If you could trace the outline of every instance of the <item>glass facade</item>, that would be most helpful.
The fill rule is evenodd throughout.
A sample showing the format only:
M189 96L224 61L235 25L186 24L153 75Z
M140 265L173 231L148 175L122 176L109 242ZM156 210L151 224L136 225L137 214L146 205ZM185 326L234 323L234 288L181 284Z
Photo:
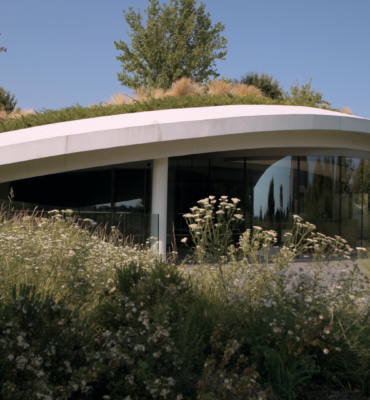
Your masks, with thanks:
M188 229L183 216L197 201L210 195L241 198L240 207L246 218L239 232L235 232L235 242L243 230L257 226L277 231L279 243L283 240L284 233L292 228L294 213L317 226L318 231L330 236L339 235L345 238L352 247L368 245L370 237L369 210L370 206L370 159L331 155L297 155L276 155L272 150L269 157L260 151L240 150L241 151L197 155L169 159L167 237L167 248L188 234ZM125 236L133 236L144 242L149 236L158 236L158 216L151 215L151 183L152 179L151 160L142 162L57 174L20 180L0 185L0 197L5 199L11 186L15 194L15 201L38 205L45 210L71 208L83 218L90 218L102 224L119 226Z
M183 215L200 199L212 195L219 197L225 195L241 199L240 206L245 216L245 223L240 230L257 226L277 231L280 243L285 232L291 229L293 222L293 215L297 214L316 225L318 231L330 236L339 235L345 238L352 247L366 245L369 240L369 222L370 160L338 156L280 156L216 157L210 154L193 157L170 158L169 167L168 229L168 243L174 240L174 233L177 242L187 234L187 228Z
M15 195L14 200L19 207L23 202L25 207L32 208L36 205L41 209L48 211L52 209L71 209L82 218L90 218L100 224L111 226L118 226L125 237L129 237L138 242L145 242L149 236L158 236L158 215L150 214L151 168L151 162L143 162L132 165L127 164L111 167L49 175L19 180L5 184L1 184L0 193L10 193L8 189L12 186ZM7 195L2 195L5 200Z

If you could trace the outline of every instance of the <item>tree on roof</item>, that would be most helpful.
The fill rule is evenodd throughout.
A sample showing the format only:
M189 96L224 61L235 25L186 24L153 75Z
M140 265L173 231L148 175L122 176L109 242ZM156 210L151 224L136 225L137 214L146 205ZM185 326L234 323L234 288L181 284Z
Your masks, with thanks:
M11 94L8 90L7 92L3 87L0 87L0 111L5 111L6 115L12 112L15 108L17 103L17 99L15 99L15 95Z
M250 72L245 75L241 77L240 82L245 84L254 86L258 88L267 96L273 99L279 99L283 98L284 94L283 88L281 87L280 83L277 79L273 80L273 76L265 73Z
M196 82L203 83L211 76L218 77L215 67L215 60L220 59L224 60L227 52L226 47L227 40L219 34L226 28L220 21L213 26L209 14L205 12L205 5L201 3L196 7L197 0L169 0L169 4L160 5L159 0L148 0L150 4L146 10L146 25L143 25L143 17L140 11L136 12L131 8L124 12L124 17L130 29L129 35L132 43L126 43L121 40L115 43L116 48L123 53L116 58L122 63L123 72L118 74L118 79L122 85L130 88L147 87L156 87L164 89L170 88L172 83L184 77L190 78Z

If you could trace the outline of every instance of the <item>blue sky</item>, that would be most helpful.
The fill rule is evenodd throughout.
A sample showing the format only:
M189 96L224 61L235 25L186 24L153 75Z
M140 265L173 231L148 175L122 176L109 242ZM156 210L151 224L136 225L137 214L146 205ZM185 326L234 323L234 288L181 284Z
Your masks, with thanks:
M324 94L324 98L337 108L349 106L356 115L370 118L370 22L370 0L279 0L203 0L213 22L221 21L227 25L223 35L228 39L228 54L225 61L217 62L218 73L226 77L237 78L249 71L265 72L280 80L286 91L297 78L302 84L312 78L313 87ZM78 103L84 106L106 100L115 92L129 92L116 79L121 65L115 58L118 54L113 42L120 39L127 40L126 27L122 11L130 6L144 10L148 4L148 0L31 0L1 0L0 5L0 46L7 47L8 53L0 53L0 85L15 94L22 108L54 109Z

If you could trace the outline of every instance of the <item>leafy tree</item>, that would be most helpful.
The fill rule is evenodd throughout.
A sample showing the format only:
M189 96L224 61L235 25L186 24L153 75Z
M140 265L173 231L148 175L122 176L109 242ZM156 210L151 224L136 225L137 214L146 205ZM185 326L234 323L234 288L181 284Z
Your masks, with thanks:
M169 4L160 5L159 0L149 0L149 5L145 12L147 16L145 27L142 22L143 18L140 12L136 12L131 8L124 12L125 19L131 31L129 35L132 43L128 44L121 40L115 43L116 48L123 53L116 58L122 63L123 72L118 74L118 79L122 85L130 88L145 87L159 87L165 89L170 88L173 82L183 77L187 77L199 83L205 82L209 76L219 76L215 69L215 60L220 59L224 60L227 53L226 48L227 40L219 34L226 28L220 21L213 26L209 14L205 12L205 5L201 3L196 7L197 0L169 0Z
M323 94L314 90L311 86L312 78L310 81L306 84L301 84L296 80L294 84L290 86L290 94L291 95L287 94L287 100L293 105L298 105L316 107L329 107L330 103L323 99Z
M4 110L7 114L12 112L15 109L17 102L16 98L15 100L15 95L13 95L8 91L7 91L2 87L0 87L0 110Z
M281 86L279 81L277 79L273 80L273 76L268 74L264 73L259 74L258 72L250 72L243 76L242 75L240 82L248 85L252 85L258 88L267 96L273 99L279 99L283 98L284 92Z

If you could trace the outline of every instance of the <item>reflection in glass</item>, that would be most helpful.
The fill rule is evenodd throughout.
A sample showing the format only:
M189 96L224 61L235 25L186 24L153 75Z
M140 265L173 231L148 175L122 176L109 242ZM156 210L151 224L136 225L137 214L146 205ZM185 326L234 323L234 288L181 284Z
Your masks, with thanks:
M280 244L284 239L284 234L292 228L294 213L317 226L317 230L328 236L340 235L345 238L352 247L367 245L370 235L369 211L370 207L370 160L365 160L339 156L303 156L269 157L212 158L205 155L203 159L171 159L169 169L169 197L168 236L169 242L173 241L173 231L175 227L175 236L180 238L186 235L187 227L182 216L200 199L210 195L236 197L242 199L240 204L245 216L244 229L256 226L277 231Z

